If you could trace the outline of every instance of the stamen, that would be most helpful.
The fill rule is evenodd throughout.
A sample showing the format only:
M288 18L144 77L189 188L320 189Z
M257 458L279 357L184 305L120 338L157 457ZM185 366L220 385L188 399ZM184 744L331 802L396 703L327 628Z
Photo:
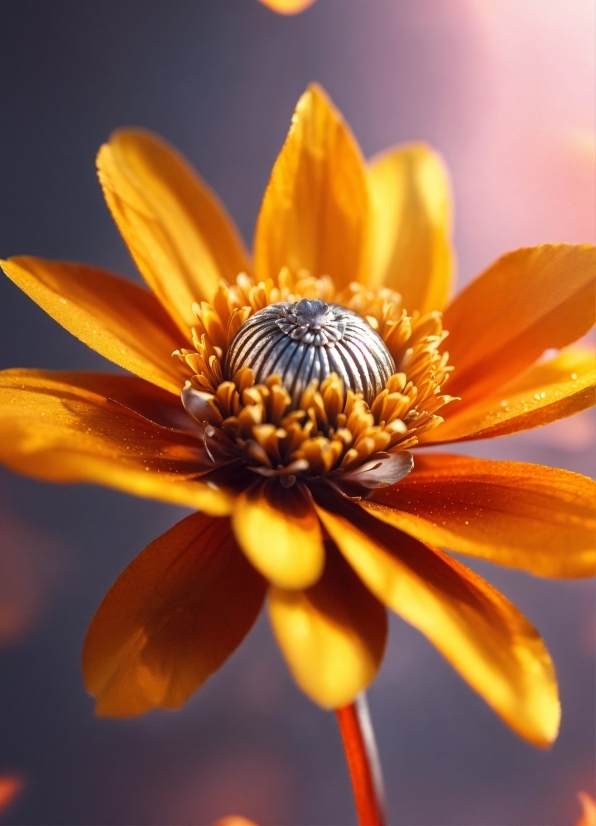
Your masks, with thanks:
M407 315L398 294L385 289L374 292L355 284L336 297L332 283L325 277L316 279L304 271L295 276L284 270L276 281L257 282L241 274L233 285L221 284L212 302L193 306L198 321L192 332L193 350L183 349L176 353L192 373L181 394L186 412L203 425L207 452L235 456L248 470L289 487L298 482L330 484L348 498L364 499L375 486L394 483L410 468L407 450L417 444L421 434L443 421L437 411L453 399L441 392L451 370L441 344L445 337L440 313Z

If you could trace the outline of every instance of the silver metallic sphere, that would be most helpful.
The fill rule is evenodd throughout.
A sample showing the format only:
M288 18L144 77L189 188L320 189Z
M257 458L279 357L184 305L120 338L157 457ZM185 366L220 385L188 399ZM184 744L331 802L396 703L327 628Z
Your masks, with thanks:
M322 381L332 373L338 373L346 386L363 395L370 405L395 371L395 364L384 342L363 318L343 307L318 300L304 299L295 303L277 303L258 311L239 328L229 348L226 359L226 374L230 380L241 368L248 367L253 371L256 383L264 383L271 375L279 375L284 386L290 394L293 407L297 407L302 393L313 378Z

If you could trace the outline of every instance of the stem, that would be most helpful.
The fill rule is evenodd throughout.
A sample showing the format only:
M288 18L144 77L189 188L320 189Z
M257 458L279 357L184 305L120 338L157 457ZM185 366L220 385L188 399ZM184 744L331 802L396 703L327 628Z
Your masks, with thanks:
M375 738L365 694L361 693L353 704L335 710L339 725L351 778L359 824L363 826L381 826L385 825L382 774Z

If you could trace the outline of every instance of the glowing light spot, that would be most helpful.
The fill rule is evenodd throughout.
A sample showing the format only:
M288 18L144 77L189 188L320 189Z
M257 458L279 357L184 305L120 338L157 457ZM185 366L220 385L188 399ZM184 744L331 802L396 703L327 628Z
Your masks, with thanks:
M15 775L0 775L0 812L3 812L16 798L22 790L24 784L23 779Z

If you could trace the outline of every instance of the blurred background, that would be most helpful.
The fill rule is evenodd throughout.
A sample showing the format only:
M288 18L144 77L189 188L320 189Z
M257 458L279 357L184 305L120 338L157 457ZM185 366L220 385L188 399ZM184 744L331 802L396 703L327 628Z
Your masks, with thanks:
M94 153L115 127L137 124L157 131L181 149L219 193L250 243L261 196L297 99L311 79L321 82L347 117L367 156L393 143L423 138L443 153L453 176L460 286L507 249L549 241L595 241L595 7L593 0L320 0L298 17L280 17L253 0L4 0L0 4L0 255L29 254L95 263L136 278L134 268L105 207L94 172ZM108 587L137 552L186 513L180 509L97 488L51 486L0 473L0 821L17 824L205 824L234 811L263 824L354 824L349 781L334 716L312 705L293 685L264 618L220 672L179 713L154 713L129 721L96 719L80 675L80 649L88 622ZM416 631L395 619L384 665L369 695L386 777L389 817L391 824L503 826L567 826L579 817L578 789L594 792L594 604L592 583L547 581L484 564L473 566L512 599L543 633L557 666L564 710L560 737L550 752L537 751L511 733ZM0 366L106 369L103 360L72 338L4 278L0 282ZM547 463L591 475L596 421L591 413L524 435L472 445L475 455Z

